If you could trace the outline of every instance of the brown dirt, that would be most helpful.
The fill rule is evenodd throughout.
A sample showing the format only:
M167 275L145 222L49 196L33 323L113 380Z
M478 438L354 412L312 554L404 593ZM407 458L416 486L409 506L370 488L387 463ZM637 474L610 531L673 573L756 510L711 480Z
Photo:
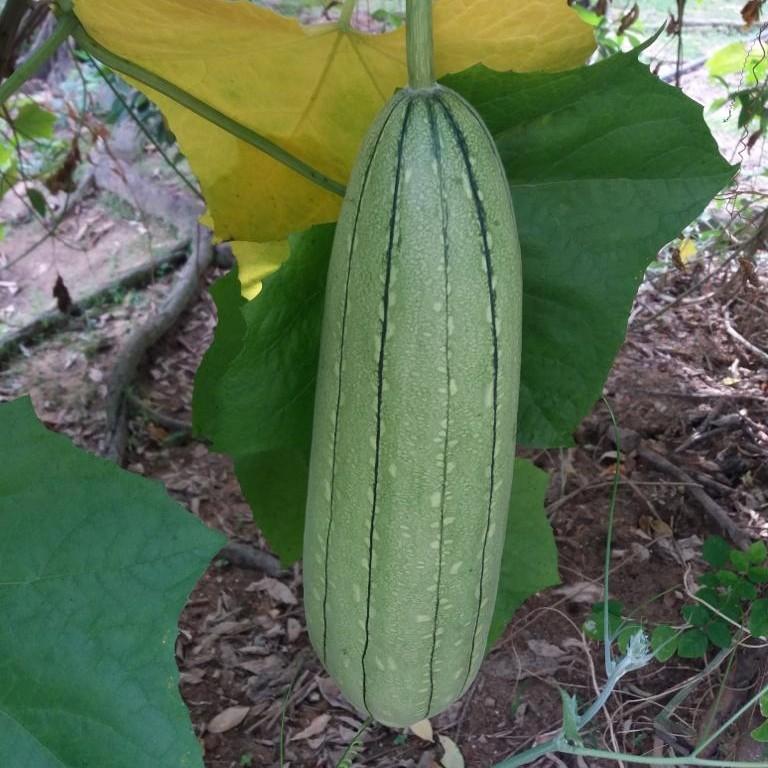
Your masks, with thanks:
M733 323L755 343L768 349L768 315L762 293L730 278L709 298L677 307L646 328L642 320L691 282L694 276L673 272L640 294L642 306L606 387L627 443L616 513L611 594L648 621L676 620L683 602L682 579L685 568L699 569L698 547L716 528L673 479L658 474L637 458L632 442L654 448L680 466L709 475L726 489L716 500L755 535L765 535L768 439L765 432L767 368L724 333L722 304L730 300ZM344 702L309 648L303 627L300 568L294 567L281 576L282 592L261 574L216 561L197 586L181 618L177 651L184 694L210 768L277 765L282 700L293 684L286 720L287 759L293 766L333 766L360 723L359 715ZM599 600L609 495L615 457L608 414L600 404L579 428L576 448L534 454L536 463L553 471L548 501L559 545L562 586L536 597L519 611L501 642L490 655L469 695L433 721L437 732L458 740L469 768L486 767L559 727L561 686L586 702L594 696L594 675L602 679L601 647L584 639L579 630L592 602ZM96 311L35 348L32 355L15 359L0 375L0 395L9 398L30 390L40 418L86 447L97 450L103 426L104 383L121 336L150 310L169 283L167 277L139 296L129 295L117 306ZM195 442L178 442L161 427L139 417L133 419L129 469L163 481L172 494L205 522L258 547L266 546L251 520L228 461ZM141 395L160 412L188 420L193 376L214 324L211 301L204 295L153 354L142 376ZM609 704L608 716L596 720L593 742L635 752L654 749L653 718L659 709L647 697L663 693L703 665L676 660L631 674ZM369 730L360 764L370 766L432 766L437 751L417 738L379 727ZM721 416L741 412L745 422L674 453L714 406ZM221 734L209 732L212 719L232 707L249 707L243 722ZM704 717L710 696L705 687L683 718L695 725ZM719 394L697 400L701 391ZM754 399L737 400L736 394L750 394Z
M39 223L23 216L26 210L15 211L13 194L9 193L0 206L0 221L15 221L7 240L0 242L0 337L25 325L44 312L57 307L52 292L58 276L62 278L75 303L137 267L152 262L159 253L175 244L177 236L171 228L156 219L135 214L117 199L103 195L86 200L56 230L56 234L35 248L33 257L24 258L24 254L36 245L45 233Z

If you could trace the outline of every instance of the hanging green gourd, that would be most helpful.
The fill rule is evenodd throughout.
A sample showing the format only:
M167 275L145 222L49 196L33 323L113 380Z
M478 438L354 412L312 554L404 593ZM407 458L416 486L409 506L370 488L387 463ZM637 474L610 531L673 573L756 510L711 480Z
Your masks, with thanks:
M521 273L520 252L509 187L491 135L474 109L456 93L435 83L432 74L431 10L429 0L408 0L406 16L409 84L387 103L368 132L352 173L335 236L328 276L315 410L304 550L305 598L308 630L315 649L344 694L356 705L386 725L406 726L445 709L470 686L483 658L496 594L512 480L521 343Z

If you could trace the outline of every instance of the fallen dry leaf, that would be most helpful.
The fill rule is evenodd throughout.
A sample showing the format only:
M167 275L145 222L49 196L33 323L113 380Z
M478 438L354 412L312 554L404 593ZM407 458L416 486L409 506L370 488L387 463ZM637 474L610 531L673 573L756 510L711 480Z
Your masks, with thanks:
M419 738L427 742L434 742L434 736L432 726L428 719L424 719L410 726L410 730Z
M250 620L244 620L236 621L230 620L221 622L212 628L211 632L219 636L226 635L233 635L240 634L253 628L255 624Z
M204 669L198 668L193 668L191 669L180 673L180 682L192 685L196 685L203 681L206 673Z
M224 710L217 715L208 723L207 730L211 733L223 733L236 727L243 722L250 710L249 706L233 706Z
M443 749L443 755L440 760L439 766L442 768L464 768L465 764L463 756L457 745L449 737L442 735L438 735L438 739Z
M301 623L296 619L291 617L287 619L286 626L286 634L289 643L293 643L298 639L302 631Z
M262 675L267 671L273 669L281 664L281 661L279 657L273 654L259 659L240 662L238 666L255 675Z
M333 707L346 709L354 712L354 708L342 697L340 690L336 684L331 678L317 676L316 681L318 690L324 699Z
M245 591L264 591L276 601L288 605L297 605L297 599L289 587L273 577L265 577L258 582L254 582L247 587Z
M639 518L638 524L639 528L645 533L653 538L665 538L673 536L672 528L664 521L649 515L644 515Z
M566 653L561 648L544 640L537 640L533 639L528 641L528 647L537 655L548 658L558 658Z
M331 718L329 714L325 713L315 717L308 726L297 734L291 737L290 741L295 741L305 739L310 739L324 732L330 722Z
M762 4L762 0L748 0L741 10L742 17L746 25L750 25L759 21L761 8Z
M568 584L553 590L553 593L562 596L567 599L577 603L592 603L601 598L602 594L602 587L597 583L583 581L572 584Z

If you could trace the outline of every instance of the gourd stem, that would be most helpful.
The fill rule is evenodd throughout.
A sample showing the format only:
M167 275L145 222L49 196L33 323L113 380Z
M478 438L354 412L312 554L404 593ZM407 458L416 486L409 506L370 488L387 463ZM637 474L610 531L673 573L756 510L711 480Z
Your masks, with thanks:
M81 48L107 66L153 89L221 128L242 141L250 144L324 189L343 197L345 190L344 185L330 178L268 139L240 123L158 75L115 54L101 45L89 35L81 25L77 24L71 34Z
M4 102L11 96L28 80L35 75L45 61L51 57L66 40L76 27L77 21L70 13L61 17L50 36L19 66L15 70L0 86L0 103Z
M433 66L432 11L431 0L406 0L406 43L409 84L412 89L429 88L435 85Z
M357 0L344 0L339 18L338 25L341 30L348 31L351 29L351 20Z

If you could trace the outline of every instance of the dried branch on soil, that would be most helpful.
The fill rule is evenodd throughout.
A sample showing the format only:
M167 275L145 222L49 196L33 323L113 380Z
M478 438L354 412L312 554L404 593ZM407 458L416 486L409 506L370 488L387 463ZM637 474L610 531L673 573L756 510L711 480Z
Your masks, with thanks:
M157 425L174 432L182 432L189 433L193 430L191 422L184 421L161 413L154 409L143 401L135 392L128 390L125 395L126 398L131 405Z
M215 251L211 243L210 233L206 230L199 238L198 249L189 258L163 303L147 322L132 333L120 353L109 382L106 407L107 417L105 445L102 450L102 454L120 464L125 451L127 442L127 403L126 392L133 380L137 370L148 350L174 326L184 311L197 295L201 276L213 262Z
M269 553L242 542L232 541L218 555L233 565L241 568L258 570L274 577L279 575L283 572L279 560Z
M730 538L738 547L745 548L751 543L751 538L731 520L726 511L715 502L703 489L696 485L692 478L684 471L670 462L664 457L649 449L639 448L638 455L641 459L655 468L690 485L686 490L699 504L702 508Z
M768 353L755 345L739 333L733 326L727 307L723 312L723 317L725 329L729 336L755 355L764 361L768 361Z
M98 303L107 296L115 291L143 286L151 280L160 269L180 263L188 253L190 244L189 240L184 240L173 246L152 261L138 266L77 301L77 306L82 309ZM51 332L69 323L73 320L71 315L61 313L57 308L40 315L32 321L0 339L0 360L16 354L20 345L31 338Z

